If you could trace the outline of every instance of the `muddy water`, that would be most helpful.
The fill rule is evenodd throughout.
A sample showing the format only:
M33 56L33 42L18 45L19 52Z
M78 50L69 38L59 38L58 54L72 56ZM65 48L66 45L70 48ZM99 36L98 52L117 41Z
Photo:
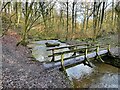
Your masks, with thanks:
M68 75L70 80L71 80L74 87L75 88L118 88L118 68L114 67L110 65L98 62L92 62L93 66L93 68L91 68L83 64L78 65L74 67L72 67L68 69L66 69L66 71Z

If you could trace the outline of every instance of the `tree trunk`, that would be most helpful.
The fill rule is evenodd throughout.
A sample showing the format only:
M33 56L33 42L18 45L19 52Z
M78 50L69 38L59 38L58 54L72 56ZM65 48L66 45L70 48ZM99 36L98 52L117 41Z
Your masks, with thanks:
M72 7L72 35L74 32L74 12L75 2L73 2Z
M66 40L68 40L68 24L69 26L68 19L69 18L68 15L69 17L68 13L69 15L68 8L68 0L67 1L66 3L67 7L67 24L66 35Z
M75 30L74 32L76 33L77 23L77 7L76 5L75 14L75 28L74 26Z
M94 11L93 16L93 24L94 36L94 40L96 37L96 20L97 22L96 17L96 0L94 2L94 6L93 13Z
M101 29L103 21L104 15L105 6L105 2L103 2L102 12L101 19L100 29Z
M88 25L89 18L88 13L88 2L87 4L87 8L86 8L87 10L86 14L87 14L86 26L86 31L87 33Z
M114 21L114 0L112 0L112 18L111 16L112 23L114 23L113 19Z
M115 9L117 16L117 25L118 37L120 37L120 33L119 35L120 31L120 1L119 1L116 6ZM120 40L118 40L118 44L120 47Z

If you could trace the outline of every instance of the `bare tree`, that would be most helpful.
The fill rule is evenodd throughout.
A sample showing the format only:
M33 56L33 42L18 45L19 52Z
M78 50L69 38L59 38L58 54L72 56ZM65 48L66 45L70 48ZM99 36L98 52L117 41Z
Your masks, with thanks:
M72 3L72 33L74 33L74 28L75 30L74 26L75 28L75 7L76 1L74 0Z
M69 17L69 13L68 9L69 11L68 7L69 9L69 4L68 0L67 0L66 4L67 12L67 23L66 36L66 41L68 38L68 33L69 29L68 31L69 22L68 24Z
M117 29L119 34L120 33L120 30L119 30L120 29L120 1L119 2L117 2L116 6L115 6L115 10L117 15ZM120 42L119 42L120 43ZM120 44L119 45L120 45Z

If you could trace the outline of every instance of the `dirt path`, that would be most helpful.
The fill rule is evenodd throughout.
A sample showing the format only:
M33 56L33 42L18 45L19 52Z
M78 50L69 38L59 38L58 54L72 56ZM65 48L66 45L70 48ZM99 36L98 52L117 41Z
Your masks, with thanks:
M41 63L32 61L30 58L26 58L31 56L30 50L29 52L28 48L21 46L16 47L17 40L15 35L7 35L3 37L2 42L2 74L3 88L60 88L71 87L69 82L66 78L63 73L56 70L52 70L46 71L44 70Z

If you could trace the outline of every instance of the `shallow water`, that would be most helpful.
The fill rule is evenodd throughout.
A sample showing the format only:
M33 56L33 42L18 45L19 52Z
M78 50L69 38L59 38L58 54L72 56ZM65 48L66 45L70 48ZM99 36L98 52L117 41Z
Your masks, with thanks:
M77 88L118 88L118 68L114 67L110 65L98 62L92 62L92 63L94 67L92 68L89 67L83 64L78 65L74 67L72 67L68 69L66 69L67 74L69 77L69 78L72 82L74 87Z

